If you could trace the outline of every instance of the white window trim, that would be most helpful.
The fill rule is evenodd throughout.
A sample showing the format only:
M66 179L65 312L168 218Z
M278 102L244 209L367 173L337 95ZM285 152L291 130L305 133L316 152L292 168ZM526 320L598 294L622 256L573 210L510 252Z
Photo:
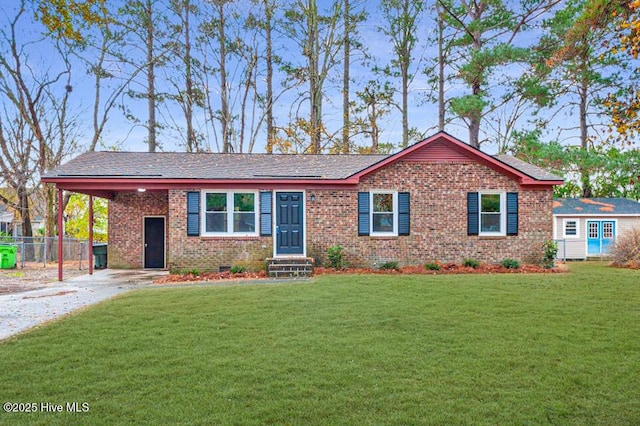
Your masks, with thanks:
M250 237L259 235L259 214L260 210L259 201L259 191L238 189L234 190L213 189L201 190L201 236L228 237ZM234 209L233 203L234 199L233 195L237 193L249 193L254 194L254 226L255 232L251 233L241 232L233 232L232 230ZM227 198L227 232L206 232L206 195L211 193L226 194Z
M563 219L562 224L562 237L565 238L572 238L576 239L580 237L580 220L578 219ZM567 222L575 222L576 224L576 235L567 235L566 232L566 226Z
M506 236L506 229L507 225L506 220L507 216L506 207L506 192L502 191L479 191L478 208L478 226L479 236ZM496 194L500 195L500 232L492 232L482 231L482 195L494 195Z
M369 211L370 221L370 236L398 236L398 192L390 190L376 190L374 191L370 191L370 207ZM393 232L378 232L374 231L374 194L392 194L393 210Z

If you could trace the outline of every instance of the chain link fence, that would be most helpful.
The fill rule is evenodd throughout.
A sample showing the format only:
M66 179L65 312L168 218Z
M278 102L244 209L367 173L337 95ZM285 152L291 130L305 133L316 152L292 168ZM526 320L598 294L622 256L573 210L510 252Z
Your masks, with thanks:
M16 260L18 268L26 269L37 267L45 267L57 264L60 254L66 268L76 268L80 270L84 270L89 268L89 241L72 238L63 238L62 245L62 253L58 253L58 237L19 237L3 236L0 240L0 245L12 245L17 247Z

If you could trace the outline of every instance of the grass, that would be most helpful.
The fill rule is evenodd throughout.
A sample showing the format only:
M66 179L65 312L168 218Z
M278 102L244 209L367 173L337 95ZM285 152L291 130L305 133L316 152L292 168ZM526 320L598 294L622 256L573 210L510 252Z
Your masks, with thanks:
M608 268L600 264L571 264L572 273L535 275L361 276L322 276L308 284L178 288L135 291L0 344L0 399L4 402L88 402L88 413L0 413L0 424L175 424L544 424L601 424L632 425L640 423L640 272Z

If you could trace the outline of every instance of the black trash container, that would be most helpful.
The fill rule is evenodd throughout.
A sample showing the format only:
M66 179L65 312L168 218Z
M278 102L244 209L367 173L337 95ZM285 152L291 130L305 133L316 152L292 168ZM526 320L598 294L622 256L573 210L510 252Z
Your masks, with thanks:
M107 243L101 244L94 244L92 249L94 258L94 264L96 269L103 269L107 267Z

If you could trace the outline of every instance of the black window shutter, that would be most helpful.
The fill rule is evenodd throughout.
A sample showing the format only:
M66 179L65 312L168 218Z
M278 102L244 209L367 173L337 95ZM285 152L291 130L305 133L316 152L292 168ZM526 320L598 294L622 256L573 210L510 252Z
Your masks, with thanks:
M467 235L479 235L479 196L478 192L467 192Z
M365 236L370 234L370 204L369 199L370 195L369 192L358 192L358 235Z
M200 192L193 191L189 191L187 194L187 236L200 236Z
M266 192L260 192L260 236L272 236L272 192L268 191Z
M398 195L398 235L410 235L410 192L399 192Z
M518 235L518 192L508 192L507 195L507 235Z

